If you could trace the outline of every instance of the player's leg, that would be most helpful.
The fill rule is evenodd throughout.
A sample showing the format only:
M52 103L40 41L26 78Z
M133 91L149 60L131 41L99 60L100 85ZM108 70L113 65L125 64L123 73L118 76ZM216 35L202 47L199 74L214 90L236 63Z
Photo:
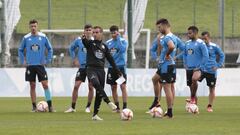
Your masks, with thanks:
M213 112L213 108L212 108L215 97L215 91L216 79L215 74L208 74L207 72L206 78L207 84L209 88L209 102L207 106L207 111L209 112Z
M157 73L160 71L156 71L158 72L156 73L155 74L152 78L152 81L154 89L154 94L155 96L151 106L150 105L149 110L158 105L159 103L159 99L162 87L162 86L159 82L160 78L160 74L159 76L160 73Z
M30 85L30 93L32 104L32 111L35 112L36 110L36 89L35 91L36 86L36 82L31 81L30 83L29 81Z
M87 71L88 77L90 81L93 85L93 86L96 90L96 95L94 109L94 114L95 116L98 112L99 106L100 108L100 103L99 103L102 99L102 97L107 104L108 104L111 109L116 109L116 105L115 105L111 102L110 101L106 94L104 90L105 78L105 74L104 70L89 70ZM98 93L98 97L97 95Z
M174 103L175 95L175 87L176 77L176 73L173 73L173 79L171 83L171 88L173 100L173 104Z
M35 66L29 66L27 67L26 68L25 77L25 81L28 81L30 85L30 93L32 105L32 112L36 112L37 111L36 108L36 89L35 91L36 87L36 74L35 69L34 71Z
M172 118L173 114L172 112L173 102L173 96L171 88L171 83L167 83L163 84L163 87L165 92L167 105L168 109L167 108L167 113L164 115L170 118Z
M94 94L94 88L92 84L90 83L92 82L88 82L88 90L89 88L88 97L88 101L86 107L85 112L90 113L91 112L90 108L91 104Z
M173 102L174 104L175 94L175 83L171 83L171 91L173 99L172 103Z
M49 112L54 112L53 108L52 107L52 98L51 93L48 86L48 78L47 73L44 67L45 66L37 66L36 70L39 82L41 82L42 85L44 90L45 96L45 98L48 104Z
M102 99L102 96L99 95L102 93L99 93L101 92L96 89L96 93L94 105L94 110L92 120L104 120L97 115L98 114Z
M115 85L111 85L112 94L113 100L116 106L117 106L116 110L114 110L112 111L120 112L119 102L118 97L117 88L117 84L113 84Z
M78 96L78 90L82 82L83 81L78 80L76 81L75 82L74 87L72 93L72 99L71 106L67 111L66 109L65 113L73 112L76 112L76 109L75 109Z
M190 103L191 99L192 91L191 87L192 83L192 80L193 70L186 70L187 86L189 87L190 91L190 99L188 98L187 97L186 102L187 104Z
M127 94L126 83L124 83L120 85L122 93L123 107L123 109L127 108L127 99L128 95Z
M193 71L192 79L191 92L191 100L192 102L197 104L197 97L196 93L198 88L198 81L201 77L201 71L199 70L195 71Z
M117 83L115 82L118 78L118 77L115 72L112 68L108 68L107 76L107 80L106 83L110 85L111 85L112 95L114 102L116 106L115 110L114 108L113 111L115 112L119 112L120 110L118 97L117 88ZM102 81L102 85L104 86L104 82ZM101 80L105 80L106 79L101 78L103 79ZM101 76L103 76L102 74ZM121 72L121 69L120 70Z

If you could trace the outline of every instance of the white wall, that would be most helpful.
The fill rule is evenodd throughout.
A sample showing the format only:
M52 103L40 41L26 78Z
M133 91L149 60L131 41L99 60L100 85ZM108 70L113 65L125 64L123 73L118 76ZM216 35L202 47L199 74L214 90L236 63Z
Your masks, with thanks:
M2 68L0 71L0 97L25 96L29 96L29 84L25 80L25 68ZM70 96L73 88L75 77L76 71L77 73L77 68L48 68L47 71L48 73L50 90L52 91L53 96ZM147 69L149 70L141 69L127 69L128 79L127 87L129 96L153 96L153 88L151 78L155 73L157 69ZM240 96L240 69L236 68L226 68L224 69L220 69L218 73L218 77L216 91L217 96ZM184 69L177 69L177 80L175 85L176 87L176 96L189 96L189 89L186 85L186 77ZM199 83L198 96L208 96L208 88L205 81L201 82L203 83ZM79 96L86 96L88 91L87 87L87 83L84 83L79 90ZM43 90L40 84L36 83L38 84L36 89L38 96L43 96ZM105 84L105 90L109 96L111 92L109 85ZM119 94L121 95L121 90L118 90Z

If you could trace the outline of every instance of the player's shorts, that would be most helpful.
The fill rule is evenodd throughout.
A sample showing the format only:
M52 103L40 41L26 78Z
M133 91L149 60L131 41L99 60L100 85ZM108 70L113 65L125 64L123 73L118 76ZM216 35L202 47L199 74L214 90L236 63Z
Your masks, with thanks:
M161 68L158 68L157 72L156 72L160 77L160 83L174 83L176 80L176 72L173 71L176 71L176 66L174 65L168 65L167 69L167 73L163 73L161 72Z
M205 78L206 78L207 86L212 87L210 88L215 87L217 78L216 79L215 74L208 73L206 72L202 72L201 79L199 80L200 82Z
M78 81L85 82L87 75L87 69L85 68L79 68L79 69L76 74L75 81Z
M113 69L114 68L108 68L107 77L107 84L114 85L118 84L115 82L119 77ZM124 82L126 85L127 78L126 71L125 67L118 67L120 71L125 79L125 82Z
M187 82L187 86L191 86L192 84L192 80L193 72L195 71L202 71L200 69L198 70L186 70ZM201 73L202 73L203 72L201 72Z
M42 65L31 65L26 67L25 76L25 80L31 82L35 82L36 80L36 75L38 78L39 82L46 80L48 80L47 72L46 71L44 66Z

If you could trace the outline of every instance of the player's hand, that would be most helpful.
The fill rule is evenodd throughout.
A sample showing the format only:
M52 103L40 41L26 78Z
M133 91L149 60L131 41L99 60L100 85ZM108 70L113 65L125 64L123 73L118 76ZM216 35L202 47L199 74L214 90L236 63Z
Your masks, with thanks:
M26 62L26 61L25 59L22 65L22 67L27 67L28 66Z
M73 66L75 67L79 67L80 65L77 59L74 59L73 62Z
M165 59L167 60L171 60L171 56L170 55L166 55Z
M212 67L212 70L215 71L219 68L216 67Z
M122 74L120 70L118 69L117 68L116 73L118 76L118 77L122 76Z
M82 39L86 39L86 36L84 32L82 35Z

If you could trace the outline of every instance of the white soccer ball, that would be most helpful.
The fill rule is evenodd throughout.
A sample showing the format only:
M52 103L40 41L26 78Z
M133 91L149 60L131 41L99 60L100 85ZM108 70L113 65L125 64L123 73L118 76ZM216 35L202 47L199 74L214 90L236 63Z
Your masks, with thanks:
M37 111L40 112L47 112L48 110L48 105L46 101L40 101L39 103L38 101L37 107Z
M154 107L150 110L150 114L153 118L157 117L155 118L162 118L163 116L163 111L161 107Z
M186 111L190 113L197 114L199 113L199 109L197 105L195 104L188 103L187 105L186 103Z
M127 121L132 119L133 117L133 111L127 108L125 110L124 108L120 114L121 118L121 120L126 120Z

